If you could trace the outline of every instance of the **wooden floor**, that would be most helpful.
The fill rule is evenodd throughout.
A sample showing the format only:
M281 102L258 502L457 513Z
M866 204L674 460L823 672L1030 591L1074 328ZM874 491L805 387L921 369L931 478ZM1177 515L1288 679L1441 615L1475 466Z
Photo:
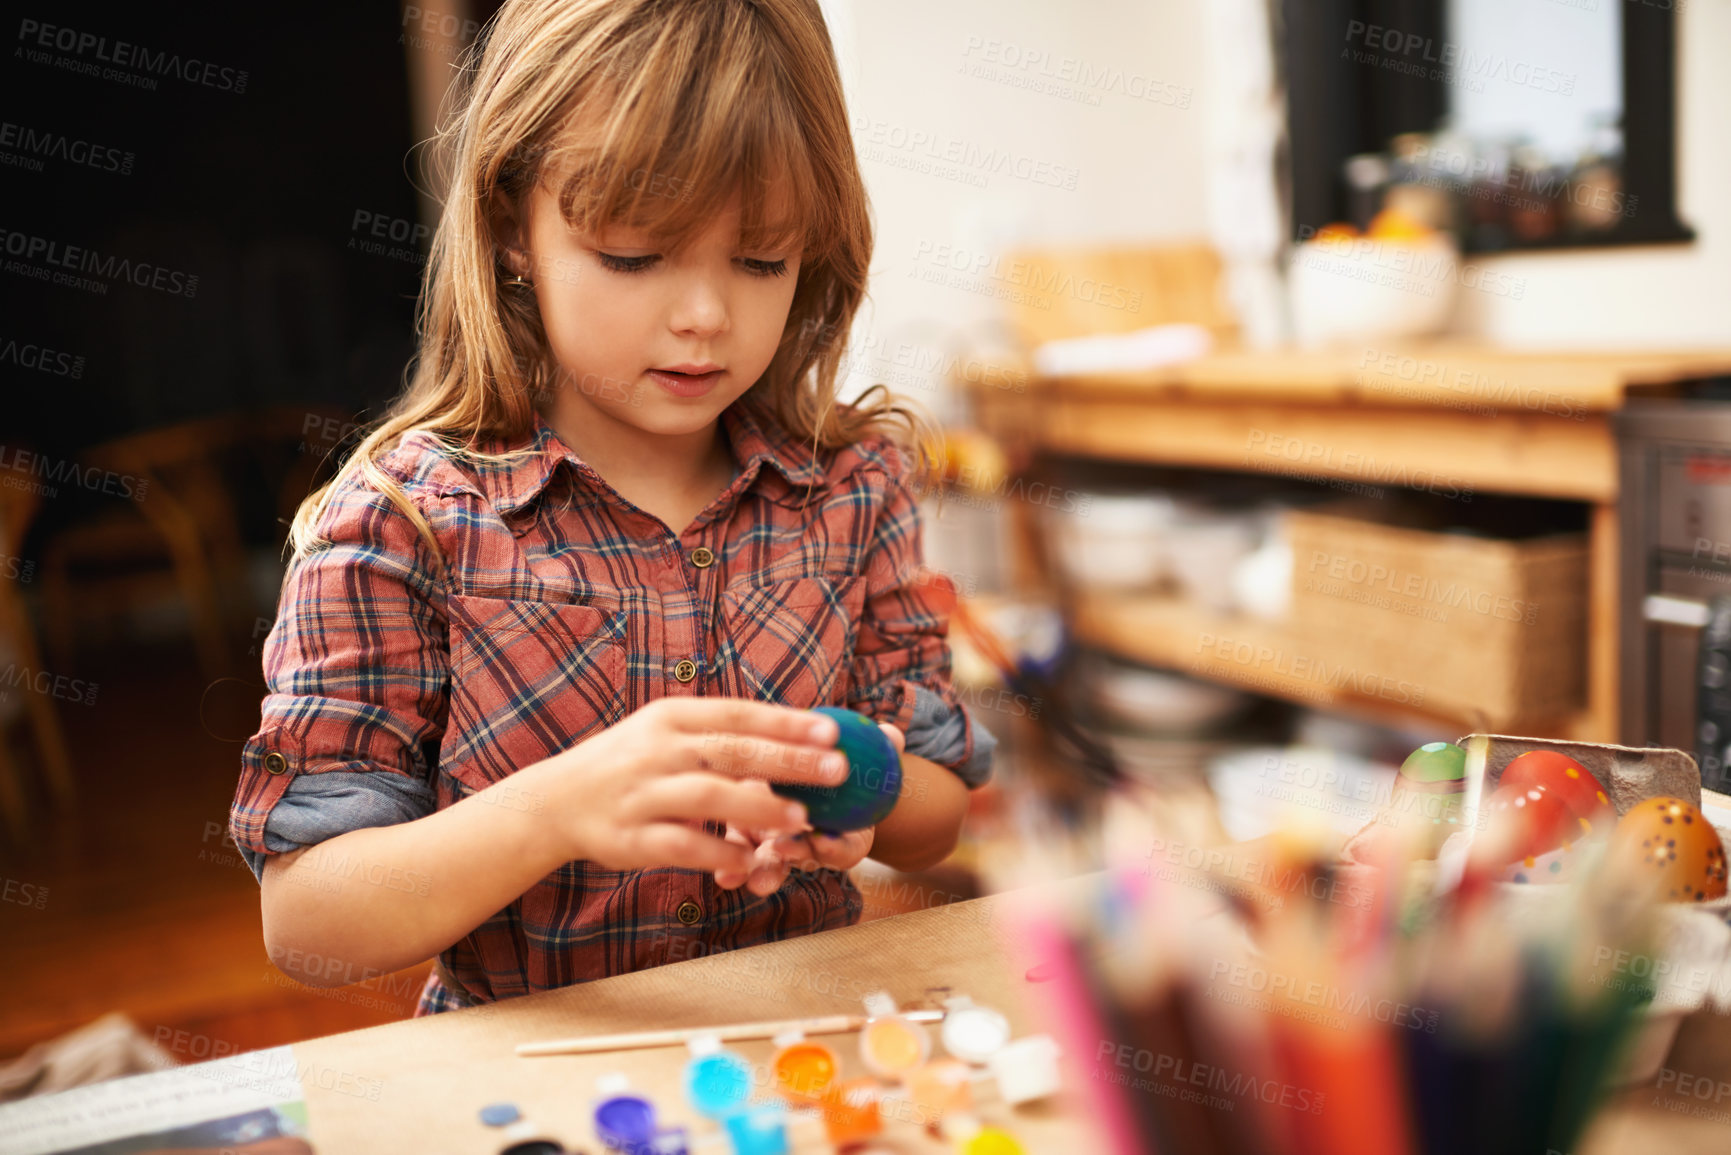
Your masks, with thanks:
M0 890L11 897L0 905L0 1059L113 1011L125 1012L149 1037L160 1038L184 1060L268 1046L393 1020L411 1014L425 966L371 984L385 989L314 990L290 981L269 963L263 947L256 880L224 838L240 742L257 727L259 694L240 680L204 687L186 646L81 653L78 673L101 687L95 705L56 702L66 732L80 794L73 812L58 814L37 796L31 845L0 848ZM29 753L25 727L14 724L7 735L22 763Z
M271 966L263 947L257 882L224 838L241 742L256 730L263 687L238 679L207 687L195 669L189 646L167 643L155 648L112 648L79 655L79 675L101 687L94 706L58 702L81 795L73 812L58 814L39 796L30 846L0 845L0 850L0 1054L0 1061L116 1010L186 1062L389 1022L412 1014L426 965L349 989L319 990L298 985ZM875 887L867 919L899 913L895 891ZM22 767L29 767L28 729L15 723L0 738L10 741Z

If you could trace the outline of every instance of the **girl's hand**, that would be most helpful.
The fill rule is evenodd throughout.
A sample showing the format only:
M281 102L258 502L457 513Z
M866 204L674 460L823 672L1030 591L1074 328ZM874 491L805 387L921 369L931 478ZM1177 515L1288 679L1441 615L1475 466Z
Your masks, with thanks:
M536 809L546 814L545 832L560 860L585 859L618 871L665 865L727 873L749 873L754 864L752 848L702 831L704 820L718 820L740 829L794 831L808 828L803 804L771 793L768 781L834 786L846 777L845 757L834 748L839 733L834 720L808 711L741 699L674 698L658 700L558 755L524 768L510 778L518 790L535 791Z
M746 871L715 871L717 884L729 890L745 884L752 893L762 897L779 890L793 869L809 872L825 869L846 871L868 856L874 842L875 827L833 836L802 830L743 829L730 823L725 836L728 841L750 849L753 854L752 867ZM893 724L879 723L899 755L905 752L905 737Z

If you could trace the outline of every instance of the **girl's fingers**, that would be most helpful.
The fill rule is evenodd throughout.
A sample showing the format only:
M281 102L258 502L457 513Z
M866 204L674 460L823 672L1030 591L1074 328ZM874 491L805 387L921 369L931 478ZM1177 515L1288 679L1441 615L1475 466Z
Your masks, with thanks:
M880 723L879 726L889 738L898 755L905 754L905 736L900 728L891 723Z
M620 820L631 825L673 820L717 820L742 829L802 829L808 820L803 804L774 794L761 782L737 781L712 773L689 771L650 779L631 792L621 805Z
M748 889L757 896L764 897L774 893L782 887L791 871L791 865L778 854L773 843L764 843L757 847L753 865L746 884Z
M675 728L697 734L732 734L789 743L833 748L839 737L839 727L833 719L811 711L739 698L699 697L664 699L657 705L666 711Z
M670 822L660 822L641 827L635 840L639 859L647 865L666 865L717 873L746 873L752 868L753 854L748 848L690 827Z
M696 768L735 779L828 786L844 781L847 771L846 757L839 750L797 745L728 732L688 735L668 746L667 757L680 769Z
M716 884L724 889L736 889L748 880L749 869L733 870L717 870L715 874ZM744 831L730 823L727 827L723 837L724 841L741 846L755 854L757 843Z

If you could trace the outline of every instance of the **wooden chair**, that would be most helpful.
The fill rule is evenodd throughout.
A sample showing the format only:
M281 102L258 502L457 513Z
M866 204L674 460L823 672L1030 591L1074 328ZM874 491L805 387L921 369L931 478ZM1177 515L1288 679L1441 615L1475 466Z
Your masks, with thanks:
M33 673L43 668L35 632L22 596L25 563L21 558L22 546L40 499L34 491L7 487L0 489L0 563L6 567L0 574L0 636L5 651L18 666ZM55 803L69 807L76 793L62 728L50 697L26 690L21 695L35 741L38 757ZM22 781L4 733L0 731L0 815L16 840L23 843L28 837L27 804Z
M239 624L242 607L250 611L244 547L221 460L246 430L246 420L236 415L185 422L121 438L85 452L80 459L87 466L110 471L132 490L132 501L120 496L98 515L57 532L45 546L43 564L43 608L48 645L57 663L72 666L77 638L75 603L83 607L125 603L175 590L187 607L200 665L207 683L230 673L227 626Z
M1028 291L1009 297L1007 307L1010 324L1024 348L1031 349L1046 341L1100 334L1126 333L1162 324L1189 322L1211 330L1218 345L1228 345L1236 340L1236 323L1223 295L1220 255L1208 244L1190 243L1139 247L1028 249L1007 253L1002 268L1015 271L1017 285Z

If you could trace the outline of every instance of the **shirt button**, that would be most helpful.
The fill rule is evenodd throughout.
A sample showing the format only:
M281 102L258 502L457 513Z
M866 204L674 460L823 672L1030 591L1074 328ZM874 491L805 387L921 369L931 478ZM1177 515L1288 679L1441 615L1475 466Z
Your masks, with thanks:
M263 763L264 768L270 775L280 775L286 772L288 768L287 758L278 751L271 751L264 756Z
M702 918L702 910L696 903L688 899L681 903L676 910L676 916L681 923L688 926L693 925Z
M715 554L707 547L700 546L691 551L690 558L693 565L700 569L708 568L715 560Z
M697 674L697 665L689 659L682 659L675 665L673 673L676 680L682 683L689 683Z

